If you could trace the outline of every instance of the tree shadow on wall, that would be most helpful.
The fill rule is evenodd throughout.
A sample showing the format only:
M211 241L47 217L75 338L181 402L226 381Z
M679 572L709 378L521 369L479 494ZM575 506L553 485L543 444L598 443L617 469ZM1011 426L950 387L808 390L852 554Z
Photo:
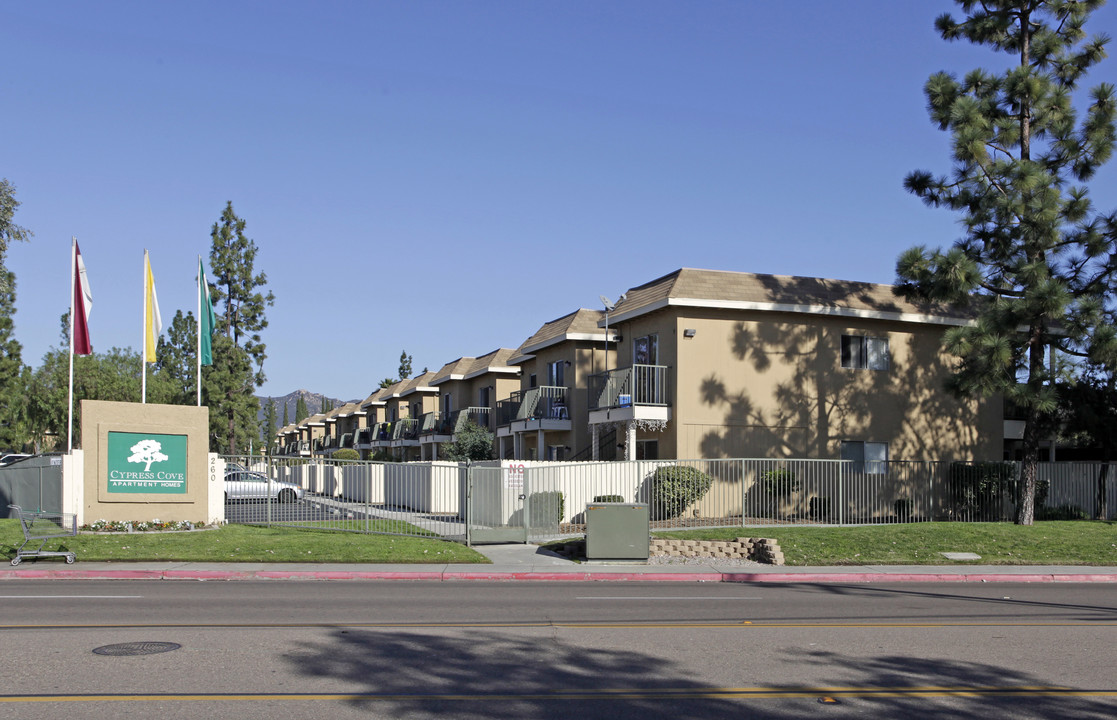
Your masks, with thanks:
M733 457L746 434L748 446L770 448L767 457L834 458L835 449L827 444L829 438L863 439L897 438L889 447L891 459L940 459L945 447L952 450L950 459L976 455L984 440L977 430L978 413L971 404L957 400L944 389L951 370L950 359L942 351L939 335L910 334L905 337L894 332L890 367L887 371L843 369L840 365L840 325L823 311L814 322L810 317L773 314L753 324L735 323L730 341L733 356L748 366L743 373L716 367L703 377L699 392L704 405L726 408L721 429L708 431L699 443L704 457ZM873 285L801 278L764 277L771 302L838 308L853 305L886 312L912 311ZM897 417L905 430L897 432ZM923 311L942 311L927 305ZM726 387L730 377L734 387Z

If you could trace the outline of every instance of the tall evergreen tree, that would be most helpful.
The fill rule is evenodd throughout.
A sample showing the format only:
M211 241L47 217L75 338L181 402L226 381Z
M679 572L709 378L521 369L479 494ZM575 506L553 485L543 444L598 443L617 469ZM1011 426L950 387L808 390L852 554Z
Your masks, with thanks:
M14 223L14 214L20 203L15 198L15 188L5 179L0 179L0 449L21 449L23 444L28 440L26 426L26 410L27 394L21 380L24 375L24 366L21 356L22 347L14 336L15 290L15 276L6 266L6 253L11 242L28 240L32 235L30 231Z
M155 373L163 377L173 391L169 399L170 404L191 405L196 403L197 345L197 323L191 311L184 314L179 309L175 314L167 333L159 337L156 352Z
M294 423L299 424L310 415L304 398L300 395L296 402Z
M948 330L943 344L960 361L951 386L967 396L1002 394L1026 410L1023 446L1022 493L1015 520L1020 524L1032 524L1041 432L1045 417L1056 410L1057 392L1048 364L1052 350L1111 364L1117 352L1114 326L1106 311L1112 302L1117 252L1117 215L1096 213L1084 184L1111 155L1115 134L1114 86L1102 83L1089 93L1089 103L1080 122L1072 103L1076 87L1088 69L1104 58L1108 37L1085 38L1084 23L1101 0L957 0L965 16L959 21L947 13L937 18L936 27L943 38L985 45L1012 58L1008 69L999 74L977 68L960 80L945 71L932 75L924 87L931 119L953 137L953 174L939 178L926 171L910 173L904 185L931 206L960 212L965 235L946 251L916 247L904 253L897 262L898 292L911 299L967 303L978 312L974 325Z
M277 427L277 413L274 398L269 400L264 412L264 426L262 439L264 448L270 448L276 443Z
M283 427L287 427L290 423L288 409L286 401L283 408Z
M412 371L412 356L408 354L405 349L401 353L398 375L399 379L402 380L410 378Z
M266 346L259 333L268 326L264 308L274 304L272 292L262 293L267 281L265 273L256 273L254 268L258 247L245 234L246 222L235 214L232 203L228 202L219 220L212 226L210 262L214 283L211 295L218 309L216 330L220 335L213 343L214 365L204 372L204 391L210 410L212 447L224 446L229 454L235 454L238 447L245 448L251 438L258 437L258 402L254 391L266 381L262 368L266 355Z

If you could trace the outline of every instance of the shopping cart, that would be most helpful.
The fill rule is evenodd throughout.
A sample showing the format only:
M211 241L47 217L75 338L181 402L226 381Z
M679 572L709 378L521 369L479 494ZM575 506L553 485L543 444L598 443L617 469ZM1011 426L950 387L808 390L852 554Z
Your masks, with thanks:
M73 563L77 557L72 551L46 551L42 549L48 539L77 535L76 514L33 511L24 510L20 505L9 505L8 507L17 513L26 540L16 549L16 555L11 561L11 565L16 566L20 564L24 557L39 557L58 556L65 557L67 564ZM33 540L40 541L38 548L34 550L23 550Z

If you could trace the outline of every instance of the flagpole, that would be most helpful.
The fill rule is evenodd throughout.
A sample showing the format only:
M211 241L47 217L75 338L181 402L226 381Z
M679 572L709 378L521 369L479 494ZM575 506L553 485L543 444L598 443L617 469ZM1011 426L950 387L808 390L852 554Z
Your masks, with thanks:
M202 309L202 276L201 267L202 259L199 254L198 259L197 288L198 292L197 303L197 327L196 358L197 364L196 368L197 372L196 376L197 392L197 406L201 407L202 361L201 355Z
M73 430L73 396L74 374L74 323L76 283L76 236L72 236L71 259L70 263L71 275L70 292L71 298L69 320L70 325L69 332L69 379L68 402L68 454L72 454L73 444L72 440Z
M141 358L141 402L146 404L146 381L147 347L148 297L148 290L147 286L148 278L148 252L145 248L144 253L143 282L144 297L142 305L143 309L142 313Z

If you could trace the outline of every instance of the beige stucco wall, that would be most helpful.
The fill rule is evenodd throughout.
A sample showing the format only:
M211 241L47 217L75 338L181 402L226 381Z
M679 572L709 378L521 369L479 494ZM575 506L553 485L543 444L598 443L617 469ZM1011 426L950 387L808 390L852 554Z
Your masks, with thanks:
M223 497L223 475L215 474L211 477L208 461L208 407L161 405L83 400L81 405L84 470L83 514L86 522L97 520L145 521L154 519L203 523L215 521L211 511L211 492ZM107 448L109 431L186 436L187 446L186 468L187 478L185 493L172 495L151 493L109 493Z
M943 388L953 360L940 349L942 326L801 314L702 309L659 311L624 324L619 365L631 365L632 339L655 331L659 336L659 364L671 366L672 419L663 431L637 436L660 440L660 457L697 458L742 457L838 458L843 439L887 443L892 460L1000 459L1003 434L1000 401L957 400ZM890 367L887 371L842 369L839 345L843 334L889 338ZM694 337L684 337L685 329L694 329Z

